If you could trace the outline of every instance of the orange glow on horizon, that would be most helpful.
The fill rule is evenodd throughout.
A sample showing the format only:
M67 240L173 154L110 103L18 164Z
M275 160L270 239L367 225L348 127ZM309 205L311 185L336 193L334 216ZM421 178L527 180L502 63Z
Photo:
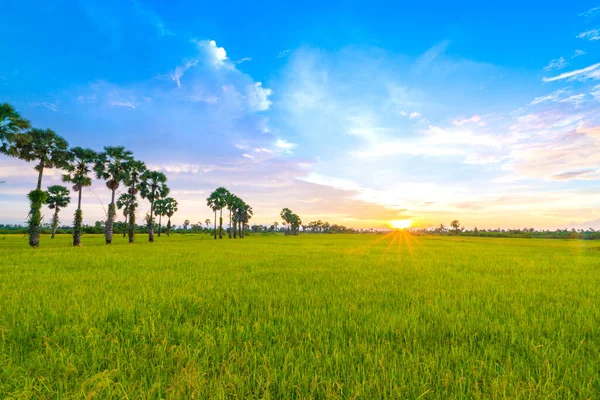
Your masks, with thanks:
M389 223L392 228L399 229L406 229L411 227L412 225L412 220L410 219L405 219L401 220L391 220Z

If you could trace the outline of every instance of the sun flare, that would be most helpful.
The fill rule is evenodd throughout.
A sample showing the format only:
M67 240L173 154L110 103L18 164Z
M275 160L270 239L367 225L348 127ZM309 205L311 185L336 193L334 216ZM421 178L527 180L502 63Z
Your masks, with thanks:
M412 220L410 219L405 219L401 220L391 220L390 222L390 226L396 229L403 229L410 228L412 225Z

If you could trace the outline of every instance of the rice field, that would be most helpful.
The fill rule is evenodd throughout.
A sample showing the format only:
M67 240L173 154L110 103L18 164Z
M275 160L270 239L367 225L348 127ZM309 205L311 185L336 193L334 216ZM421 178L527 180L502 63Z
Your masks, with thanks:
M116 237L112 246L104 246L102 236L85 235L82 248L71 248L71 236L42 237L39 250L28 249L27 238L19 235L0 236L0 399L189 399L216 398L314 399L555 398L591 399L600 397L600 250L599 242L449 237L416 237L397 233L388 235L346 235L250 236L242 240L214 240L209 235L164 235L151 245L142 234L134 246Z

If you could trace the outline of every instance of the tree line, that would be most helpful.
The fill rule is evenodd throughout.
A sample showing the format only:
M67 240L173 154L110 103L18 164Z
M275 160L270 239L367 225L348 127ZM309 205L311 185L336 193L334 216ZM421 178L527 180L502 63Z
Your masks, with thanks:
M137 195L150 202L150 212L146 219L149 241L154 242L154 216L168 216L167 234L170 234L170 218L177 210L177 200L167 197L170 191L165 173L149 170L143 162L134 158L133 153L120 146L105 146L100 153L88 148L70 147L67 141L51 129L32 128L30 122L19 114L9 103L0 104L0 152L8 156L34 163L38 175L36 188L28 194L30 205L28 220L29 243L31 247L38 247L41 230L41 207L45 204L54 211L52 219L52 238L59 223L59 211L70 203L70 192L66 187L59 185L50 186L46 191L42 189L42 182L45 169L52 168L60 169L65 172L62 176L63 182L72 184L72 188L78 195L73 227L73 246L80 246L83 218L82 205L82 189L91 186L93 178L104 180L110 192L110 199L104 230L106 244L112 244L113 228L117 208L122 209L127 220L129 243L135 242L135 213L138 206ZM128 191L116 199L116 191L122 184Z

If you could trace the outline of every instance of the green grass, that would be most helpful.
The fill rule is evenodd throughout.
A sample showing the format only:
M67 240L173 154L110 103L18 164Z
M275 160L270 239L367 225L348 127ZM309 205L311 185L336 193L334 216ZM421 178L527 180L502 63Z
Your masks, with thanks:
M600 246L597 242L506 239L348 235L257 236L216 242L206 235L163 236L151 245L143 234L133 247L117 236L112 246L104 246L102 236L83 236L84 248L70 248L70 236L42 237L40 250L28 250L25 236L0 236L0 399L139 398L280 398L362 398L366 399L401 398L598 398L600 394Z

